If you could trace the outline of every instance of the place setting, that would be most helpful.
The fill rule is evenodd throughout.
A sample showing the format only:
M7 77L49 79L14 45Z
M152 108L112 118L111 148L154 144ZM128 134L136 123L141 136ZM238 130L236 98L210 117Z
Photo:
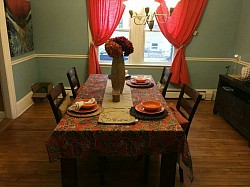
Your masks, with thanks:
M75 102L75 103L68 107L67 112L70 116L77 117L87 117L94 116L99 114L103 111L102 107L99 106L96 101L95 98L89 98L91 99L85 98L87 99L80 99Z
M140 76L135 76L131 77L131 79L126 82L127 85L132 87L141 88L149 88L154 86L154 85L153 81L152 83L150 79L143 75L138 75Z
M136 107L131 107L130 112L130 114L138 119L149 120L159 120L165 118L168 114L167 110L165 110L165 109L160 102L156 101L144 101L134 106Z

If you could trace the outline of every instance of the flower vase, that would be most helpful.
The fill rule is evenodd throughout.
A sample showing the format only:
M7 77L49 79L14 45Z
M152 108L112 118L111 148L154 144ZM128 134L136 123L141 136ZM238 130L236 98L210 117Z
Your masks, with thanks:
M123 56L118 56L120 57L113 57L112 65L111 69L111 73L112 91L113 101L115 102L119 102L120 100L120 94L122 94L125 82L125 65Z

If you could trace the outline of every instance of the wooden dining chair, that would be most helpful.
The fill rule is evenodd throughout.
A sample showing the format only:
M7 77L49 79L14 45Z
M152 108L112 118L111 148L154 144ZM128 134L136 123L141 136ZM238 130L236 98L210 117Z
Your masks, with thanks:
M77 68L73 67L67 72L67 77L70 85L73 96L73 98L76 98L76 94L78 89L79 89L80 85L80 82L77 74L76 69Z
M164 67L162 73L159 83L159 87L163 97L166 99L166 94L168 86L170 82L171 76L172 78L172 73L170 69L168 67Z
M63 83L59 83L53 88L47 96L48 99L52 110L56 121L56 123L60 123L59 122L64 114L66 113L67 109L70 104L71 103L70 98L68 94L66 94L65 89Z
M62 117L66 112L68 107L71 103L71 101L69 95L70 94L66 94L65 89L63 83L59 83L54 87L48 95L47 97L49 101L51 107L57 124L59 123ZM106 158L104 155L103 157L99 157L99 167L100 179L100 183L101 185L105 185L105 175L104 175L106 164Z
M201 94L191 87L185 84L184 84L179 95L176 106L172 103L169 104L171 109L173 110L173 114L174 114L177 120L181 125L182 126L187 138L188 136L189 130L194 116L196 112L202 96ZM148 177L149 164L150 160L150 156L149 155L145 155L144 164L143 179L144 183L147 183ZM180 182L184 182L183 171L181 167L179 165L179 170Z

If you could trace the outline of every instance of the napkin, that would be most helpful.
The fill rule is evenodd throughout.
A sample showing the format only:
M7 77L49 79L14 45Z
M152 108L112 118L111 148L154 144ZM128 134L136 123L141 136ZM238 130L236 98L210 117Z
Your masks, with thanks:
M87 101L88 102L80 101L76 102L67 109L71 111L74 110L78 110L85 104L91 104L95 102L95 98L92 98Z

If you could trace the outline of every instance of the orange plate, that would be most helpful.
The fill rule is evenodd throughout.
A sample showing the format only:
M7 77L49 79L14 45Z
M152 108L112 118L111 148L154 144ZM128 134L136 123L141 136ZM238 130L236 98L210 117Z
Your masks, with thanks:
M143 101L145 102L141 102L142 107L147 111L153 111L151 112L159 110L162 106L160 102L154 101Z
M135 106L135 109L139 112L146 114L158 114L164 111L164 107L159 108L157 111L146 111L141 104L139 104Z
M137 76L133 78L135 79L137 83L143 83L147 80L145 76L141 75Z
M130 79L130 82L133 84L141 85L145 85L150 83L150 80L146 80L145 82L138 82L134 79Z
M81 108L86 110L89 109L93 108L96 104L97 106L97 102L96 101L93 103L84 104ZM91 99L81 99L79 100L78 101L78 102L82 101L86 102L90 100Z
M95 111L99 109L99 105L96 103L92 108L88 109L84 109L82 108L78 110L72 110L73 112L81 114L90 113Z

